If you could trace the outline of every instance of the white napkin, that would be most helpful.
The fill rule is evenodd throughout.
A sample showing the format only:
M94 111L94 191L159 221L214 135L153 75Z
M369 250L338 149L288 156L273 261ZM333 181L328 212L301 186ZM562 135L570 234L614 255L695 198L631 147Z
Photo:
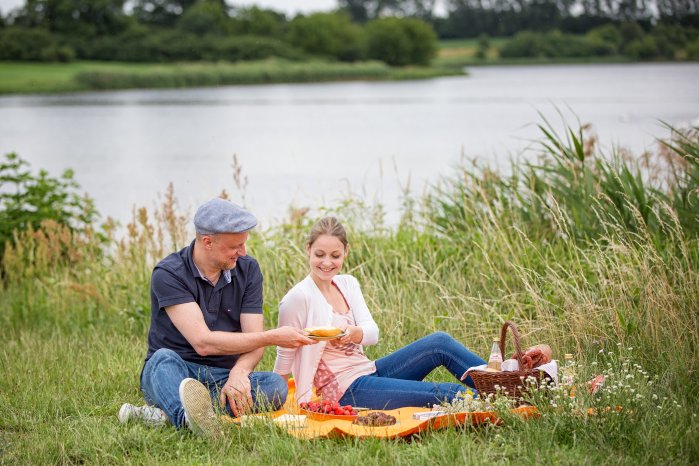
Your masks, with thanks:
M557 361L553 360L550 362L536 367L535 369L543 371L550 376L556 385L558 384L558 374ZM516 359L509 359L502 362L502 371L515 371L519 370L519 365ZM484 365L475 366L468 369L461 378L461 381L465 379L470 371L475 370L485 370L488 364L482 364Z

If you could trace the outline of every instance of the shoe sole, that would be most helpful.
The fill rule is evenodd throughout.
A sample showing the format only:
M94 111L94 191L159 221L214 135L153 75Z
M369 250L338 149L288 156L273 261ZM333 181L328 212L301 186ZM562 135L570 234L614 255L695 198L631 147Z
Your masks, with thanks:
M218 437L221 433L221 425L213 409L209 391L205 386L195 379L187 378L182 381L179 387L179 394L190 430L198 435L208 437Z
M125 424L129 421L130 417L130 407L132 406L127 403L124 403L120 408L119 412L118 413L118 419L120 423Z

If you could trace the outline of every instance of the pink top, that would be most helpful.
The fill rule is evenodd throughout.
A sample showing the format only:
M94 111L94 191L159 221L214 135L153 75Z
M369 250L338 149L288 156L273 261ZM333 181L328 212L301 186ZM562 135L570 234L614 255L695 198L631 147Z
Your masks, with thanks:
M287 293L279 304L278 326L288 325L301 329L313 326L331 326L334 316L333 310L313 281L311 277L307 276ZM293 374L296 384L296 399L297 403L309 400L312 396L315 375L328 342L322 341L317 344L294 348L277 347L277 354L274 371L281 375ZM364 300L358 281L350 275L336 275L333 280L347 302L357 326L362 327L364 335L361 342L361 346L376 344L379 336L379 331Z
M363 352L361 345L350 343L339 346L328 343L324 349L313 382L317 394L323 399L338 401L349 387L358 377L371 374L376 371L376 364L367 358ZM349 325L355 326L355 320L350 308L350 312L342 313L333 310L332 326L343 328Z

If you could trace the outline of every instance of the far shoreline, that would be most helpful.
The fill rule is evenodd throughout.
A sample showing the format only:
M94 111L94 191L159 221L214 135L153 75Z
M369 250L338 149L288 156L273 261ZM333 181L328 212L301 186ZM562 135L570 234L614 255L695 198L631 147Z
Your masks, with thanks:
M419 80L453 76L468 76L468 68L510 66L572 65L644 64L663 64L698 63L694 61L640 61L617 56L608 58L536 59L471 59L448 63L438 58L433 66L394 68L377 61L349 63L316 61L306 62L292 62L276 59L260 61L229 63L218 62L150 63L78 61L67 63L13 62L0 62L0 96L23 95L61 94L133 89L173 89L243 85L364 81L386 81Z
M68 63L0 62L0 95L55 94L130 89L166 89L239 85L357 81L390 81L428 79L438 77L467 75L465 68L439 67L411 67L395 68L378 61L371 61L351 63L318 61L294 62L276 59L231 63L217 62L147 63L78 61Z

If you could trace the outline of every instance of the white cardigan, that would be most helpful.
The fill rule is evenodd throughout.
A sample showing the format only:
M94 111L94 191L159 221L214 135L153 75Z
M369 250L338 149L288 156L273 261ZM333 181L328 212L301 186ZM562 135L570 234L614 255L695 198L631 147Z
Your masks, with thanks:
M284 297L279 304L278 326L290 326L302 329L314 326L331 326L332 307L327 301L309 274L304 280L295 285ZM274 368L274 372L284 376L292 374L295 379L297 404L312 398L312 385L326 342L322 341L318 343L297 348L289 348L277 347L277 355ZM336 275L333 280L346 299L353 314L356 325L363 329L362 345L372 345L378 343L379 331L364 300L358 281L351 275Z

